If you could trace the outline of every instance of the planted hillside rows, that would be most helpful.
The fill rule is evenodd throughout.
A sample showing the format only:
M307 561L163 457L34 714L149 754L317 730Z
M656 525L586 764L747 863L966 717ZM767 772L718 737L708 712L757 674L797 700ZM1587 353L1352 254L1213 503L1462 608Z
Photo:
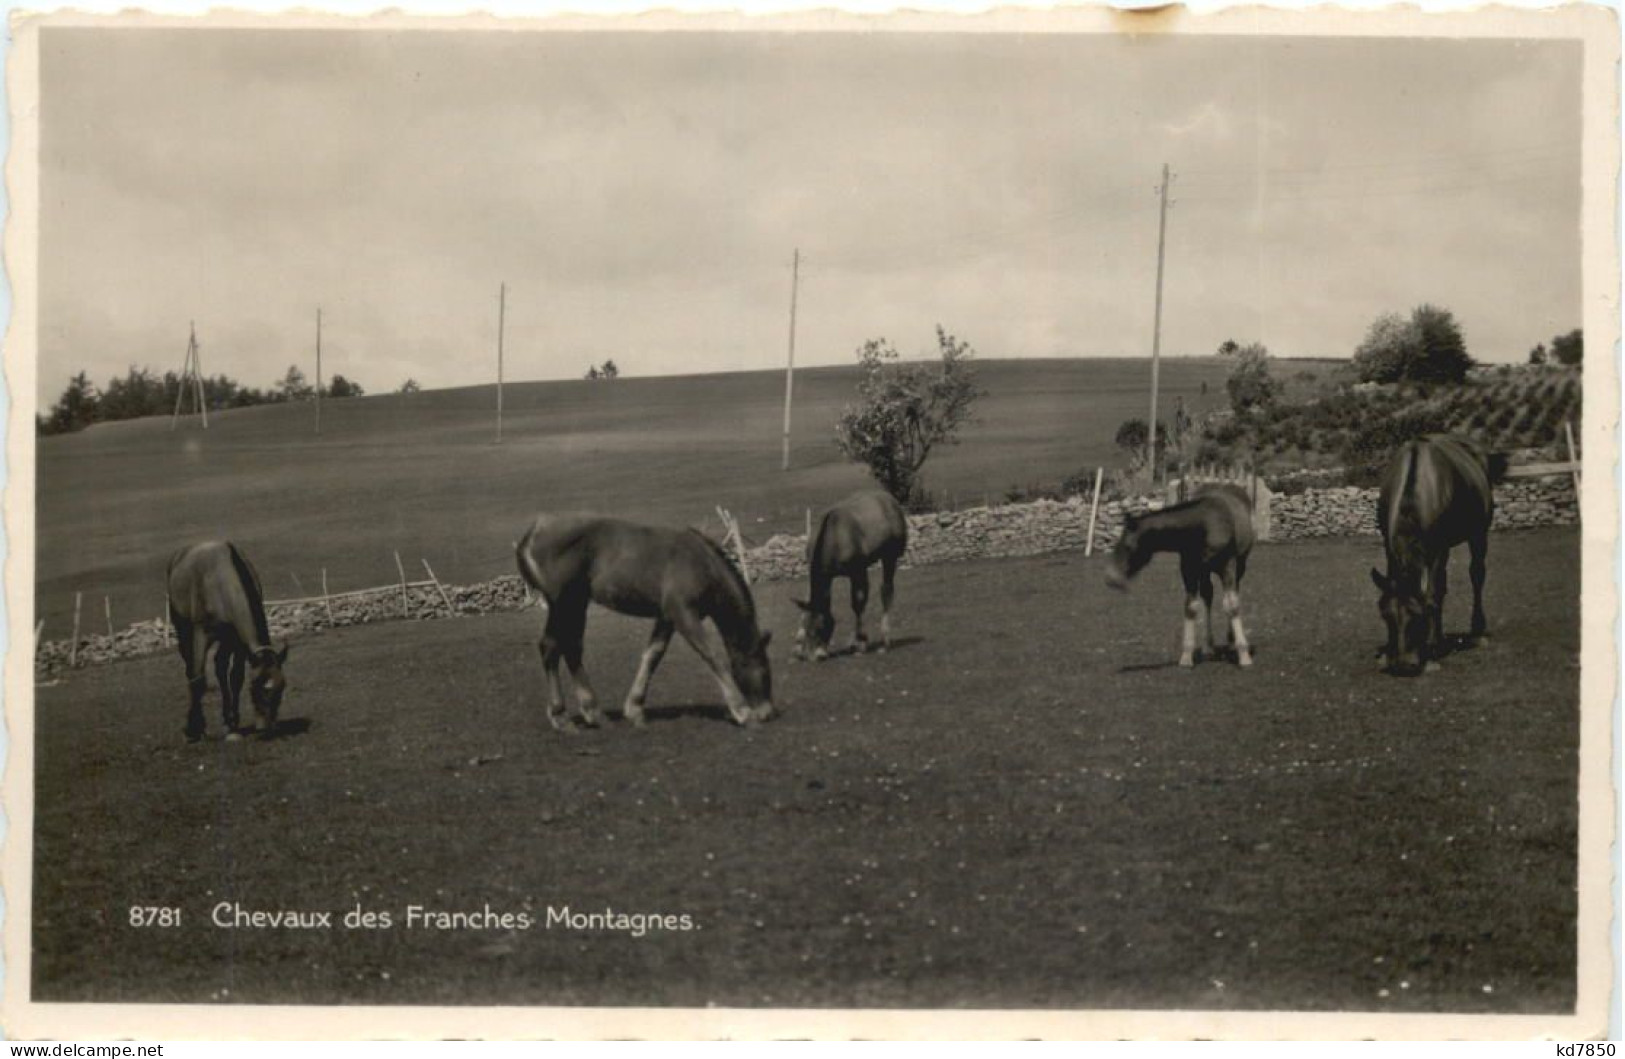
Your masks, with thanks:
M1083 549L1088 541L1089 502L1080 496L1061 501L1050 500L911 516L905 567L982 558L1009 558ZM274 640L324 628L403 619L427 620L454 616L434 586L409 586L404 606L398 584L331 601L331 612L321 601L269 605L268 615ZM1271 541L1378 535L1375 521L1376 489L1342 488L1308 489L1296 495L1275 495L1270 506ZM114 634L82 636L75 657L68 639L44 642L36 652L36 675L47 676L73 665L94 665L173 649L173 636L166 623L155 619L135 624ZM1500 530L1577 523L1578 507L1572 478L1558 476L1497 486L1495 527ZM753 579L771 581L794 580L806 576L806 539L800 535L777 535L749 550L746 559ZM516 574L471 586L444 586L456 615L516 610L526 606L525 588ZM1142 513L1153 508L1151 497L1101 503L1095 527L1094 548L1109 551L1120 534L1124 515Z

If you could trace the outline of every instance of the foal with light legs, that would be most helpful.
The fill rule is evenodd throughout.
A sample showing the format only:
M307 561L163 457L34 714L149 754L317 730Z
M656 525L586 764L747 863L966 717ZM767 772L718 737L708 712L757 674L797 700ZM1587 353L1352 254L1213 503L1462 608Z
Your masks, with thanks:
M615 519L576 515L541 515L516 546L522 578L546 598L549 615L539 647L549 688L549 719L555 728L569 731L559 670L561 659L568 667L575 687L579 716L584 725L595 726L599 720L595 695L583 665L582 652L588 605L594 602L621 613L654 619L655 624L622 712L626 720L641 726L649 681L665 653L674 632L682 635L711 670L722 690L730 717L743 727L774 716L767 648L771 634L759 630L749 586L718 546L695 530L650 526Z
M1230 642L1240 666L1251 666L1252 658L1241 620L1240 586L1254 539L1251 505L1245 493L1230 485L1207 486L1194 499L1140 516L1127 516L1122 535L1108 562L1106 580L1112 587L1121 589L1161 551L1179 555L1181 576L1186 593L1180 666L1193 667L1196 658L1198 617L1204 618L1206 654L1213 656L1211 617L1213 595L1212 576L1218 574L1223 588L1222 602L1229 621Z

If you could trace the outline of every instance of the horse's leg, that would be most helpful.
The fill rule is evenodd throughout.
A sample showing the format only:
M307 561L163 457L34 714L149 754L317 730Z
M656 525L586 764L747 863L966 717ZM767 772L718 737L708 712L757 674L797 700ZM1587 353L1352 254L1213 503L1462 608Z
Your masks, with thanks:
M719 653L706 626L699 616L687 609L679 609L671 615L676 629L711 670L722 690L727 708L732 719L742 726L751 725L755 719L742 693L733 679L729 665L725 646Z
M1199 562L1182 558L1181 575L1186 595L1183 611L1182 650L1178 665L1186 668L1193 667L1197 636L1197 619L1200 609L1200 586L1206 575L1200 568Z
M1483 606L1483 590L1486 577L1486 559L1488 539L1487 529L1471 537L1469 544L1471 556L1470 575L1473 592L1473 606L1470 630L1471 637L1481 642L1488 640L1486 615Z
M1237 564L1227 564L1221 571L1221 579L1223 586L1223 604L1230 623L1231 643L1236 652L1238 664L1243 667L1252 666L1250 646L1246 638L1241 617L1242 608L1239 591L1240 573Z
M237 693L240 689L240 684L234 689L231 679L231 668L237 653L229 643L221 643L217 648L214 661L215 671L222 698L222 710L227 740L241 739L239 703Z
M1211 573L1204 572L1201 576L1199 582L1199 587L1203 612L1203 633L1205 645L1204 658L1211 659L1215 657L1215 651L1211 619L1213 607L1214 593Z
M565 731L571 730L566 719L561 679L559 673L559 664L563 654L563 644L568 634L569 621L563 617L569 608L563 599L556 601L549 600L548 616L542 637L538 644L548 688L549 698L548 718L553 728Z
M596 727L600 721L596 705L596 697L583 664L584 639L587 609L587 601L584 597L578 606L564 607L564 623L561 627L560 647L575 686L578 712L583 723L589 727Z
M895 557L887 556L881 560L882 568L881 600L882 608L881 630L882 642L880 650L884 653L889 647L889 636L890 632L889 617L894 597L895 579L897 561Z
M851 601L855 621L852 648L857 653L865 653L868 645L867 637L863 629L863 615L869 595L869 580L867 570L853 572L849 578Z
M1428 599L1429 613L1428 659L1435 660L1442 658L1444 654L1443 616L1448 584L1448 572L1449 550L1445 549L1441 554L1430 571Z
M184 732L188 742L195 742L202 738L206 730L203 703L206 686L204 668L207 645L205 636L189 621L176 617L173 622L179 651L185 665L189 697L189 708Z
M635 725L644 725L644 707L649 682L668 648L674 629L672 622L663 618L656 621L648 644L644 650L636 676L623 706L623 717Z

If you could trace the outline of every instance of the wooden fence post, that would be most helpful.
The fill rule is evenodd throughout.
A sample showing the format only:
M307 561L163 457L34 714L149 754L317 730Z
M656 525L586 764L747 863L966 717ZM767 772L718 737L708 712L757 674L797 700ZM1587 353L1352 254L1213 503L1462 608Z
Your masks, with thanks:
M1580 490L1581 476L1572 427L1570 420L1565 420L1565 435L1570 463L1574 465L1573 478L1577 499Z
M76 591L75 598L74 617L72 639L70 646L70 667L75 666L80 633L80 625L82 593Z
M41 619L35 624L34 645L35 654L37 655L39 649L42 644L42 633L45 619Z
M732 540L738 560L739 569L747 584L752 580L750 575L743 538L738 526L737 520L725 509L719 505L716 509L727 533L725 541Z
M1099 499L1102 485L1103 467L1097 467L1091 505L1085 555L1088 557L1092 554L1092 550Z
M329 594L328 581L326 567L321 567L321 579L323 603L330 626L336 626L333 614Z
M398 550L394 554L400 579L403 618L409 617L409 607L407 583L402 562Z
M104 614L108 633L108 637L111 641L114 635L113 625L111 617L110 602L110 598L104 594Z
M421 560L426 572L441 596L447 607L450 614L454 616L458 613L445 589L441 584L425 558Z

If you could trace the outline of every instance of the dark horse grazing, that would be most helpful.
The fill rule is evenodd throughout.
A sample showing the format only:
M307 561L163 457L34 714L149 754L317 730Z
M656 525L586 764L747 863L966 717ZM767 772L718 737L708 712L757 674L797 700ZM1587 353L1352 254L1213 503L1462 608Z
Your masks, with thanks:
M1493 516L1492 457L1472 439L1456 436L1431 435L1408 443L1397 451L1382 478L1377 513L1387 558L1387 575L1372 568L1372 580L1382 594L1378 606L1389 631L1383 653L1393 672L1415 674L1433 665L1443 651L1443 613L1450 549L1464 542L1469 545L1473 604L1470 636L1476 640L1485 637L1487 625L1482 601L1488 536Z
M648 526L611 518L545 514L537 518L516 547L522 577L546 598L549 616L539 646L549 686L549 719L555 728L568 731L558 666L562 657L574 681L582 722L597 725L596 699L581 661L588 604L594 602L624 614L655 619L654 629L623 707L624 718L641 725L649 680L664 655L674 631L681 633L712 671L722 689L730 715L740 726L767 720L774 715L767 648L771 634L759 631L750 589L718 545L695 530ZM718 653L703 623L708 618L720 634L724 652Z
M845 576L849 581L855 623L853 648L861 652L868 648L862 622L869 591L868 568L878 561L882 566L881 604L882 651L889 647L889 614L894 596L895 571L907 544L908 523L900 504L887 493L873 489L851 495L825 512L808 547L810 600L793 602L804 611L803 625L797 637L796 656L805 657L809 643L815 659L825 659L836 622L832 612L831 589L834 578Z
M1240 586L1254 539L1251 504L1245 493L1232 485L1207 486L1192 499L1142 516L1129 516L1108 564L1107 583L1121 590L1159 551L1179 554L1181 575L1187 595L1180 666L1194 665L1198 613L1205 613L1206 654L1213 655L1211 612L1213 594L1212 575L1217 573L1223 585L1223 605L1229 618L1230 640L1240 666L1251 666L1252 659L1241 621Z
M228 739L239 738L239 704L246 668L252 666L251 696L263 738L273 735L286 681L281 670L290 649L285 645L280 652L271 647L260 581L252 565L237 547L229 542L205 542L178 550L168 562L167 591L170 616L186 668L190 699L185 735L190 742L202 738L206 728L202 703L206 687L205 663L208 650L215 648L215 668L223 699L223 716Z

